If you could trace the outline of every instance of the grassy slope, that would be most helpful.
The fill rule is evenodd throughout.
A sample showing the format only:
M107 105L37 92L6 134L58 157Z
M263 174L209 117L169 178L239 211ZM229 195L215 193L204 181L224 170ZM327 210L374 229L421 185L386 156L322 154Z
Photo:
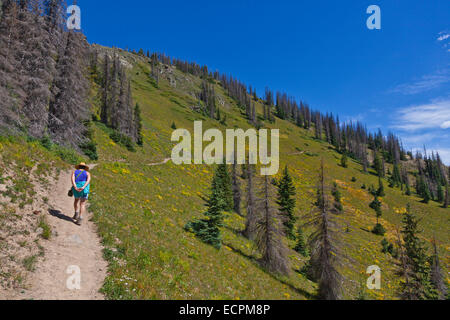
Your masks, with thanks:
M205 245L183 230L184 225L194 217L200 217L205 208L203 198L207 196L214 167L205 166L176 166L172 164L150 167L145 164L159 161L170 156L173 145L170 141L172 121L179 127L192 130L194 120L204 120L204 127L225 127L192 111L187 107L199 104L188 94L198 89L201 80L175 71L178 89L172 88L166 80L162 80L158 89L149 78L149 66L142 58L130 72L134 99L141 105L144 121L145 146L136 153L130 153L110 140L106 129L101 124L95 127L95 138L99 145L100 166L94 170L93 201L91 206L107 249L104 254L112 264L104 289L109 298L126 299L308 299L315 293L315 285L295 271L289 278L277 278L261 270L255 262L256 251L252 244L235 233L243 228L244 221L235 214L227 214L227 227L223 229L225 246L219 251ZM324 158L330 183L335 180L341 187L345 212L339 219L344 243L343 253L350 258L341 270L347 279L345 294L347 298L355 297L360 283L366 279L365 269L374 264L381 266L383 273L383 286L381 291L368 292L369 297L379 299L394 299L398 281L394 275L393 259L381 252L381 238L367 231L375 225L375 214L369 207L372 198L367 191L361 189L362 184L377 186L378 181L374 174L364 174L359 164L351 162L348 170L338 166L340 156L327 144L314 140L311 133L285 121L279 120L269 127L281 129L281 165L289 165L297 188L297 212L298 218L310 211L315 194L316 180L320 159ZM424 205L417 198L404 196L400 190L389 189L385 181L387 195L383 200L383 224L388 230L387 238L394 242L396 228L400 226L403 211L408 201L422 220L421 225L424 229L424 237L428 243L434 234L438 240L444 268L449 269L449 244L447 212L435 203ZM233 101L225 95L221 87L216 85L216 90L224 101L227 118L227 128L249 128ZM306 261L291 251L292 266L297 271ZM351 182L352 177L356 177L358 182ZM351 232L345 233L348 225ZM262 107L258 104L259 114Z
M44 211L48 200L48 192L51 192L49 183L58 177L60 170L68 168L68 164L61 159L56 152L52 152L42 147L39 142L30 142L20 137L0 137L0 273L0 289L14 289L21 288L25 285L30 272L34 271L34 267L39 258L43 256L44 252L40 242L42 237L35 231L39 227L44 227L45 219L33 214L33 210ZM66 158L69 153L65 152Z

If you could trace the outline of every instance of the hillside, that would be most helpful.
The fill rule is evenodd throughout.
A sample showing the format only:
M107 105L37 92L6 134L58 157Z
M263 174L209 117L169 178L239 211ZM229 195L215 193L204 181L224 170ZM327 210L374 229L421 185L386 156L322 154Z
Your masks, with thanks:
M430 256L435 238L446 285L450 268L450 244L448 212L438 198L449 178L448 170L435 155L414 155L403 150L397 136L367 133L360 124L342 124L332 116L322 114L281 95L263 100L235 79L228 80L197 65L172 60L164 55L153 55L88 44L82 33L66 32L51 27L57 17L36 15L22 8L18 16L14 10L2 12L0 40L0 162L0 288L16 291L26 289L38 263L46 256L41 242L52 241L52 231L45 218L50 206L48 196L61 173L81 161L95 163L89 208L105 248L103 254L110 267L101 292L109 299L242 299L293 300L316 299L318 284L308 278L303 269L309 260L293 250L297 242L283 237L282 242L287 246L291 272L286 276L271 273L260 266L261 254L254 243L243 236L247 210L245 191L248 183L241 166L237 167L242 193L241 214L224 212L224 225L221 229L223 246L218 249L204 243L185 228L188 223L203 216L217 165L175 165L170 159L174 145L170 138L176 127L193 131L194 121L203 121L203 129L216 128L223 132L227 129L267 128L280 130L280 170L271 183L279 182L287 165L295 187L295 208L296 228L308 222L316 205L320 166L324 163L324 177L328 197L333 185L341 193L342 213L335 215L338 253L343 263L336 268L343 277L342 299L398 299L402 280L398 275L400 258L382 251L382 239L398 247L398 233L408 207L419 219L420 238L424 241ZM378 265L383 273L381 290L365 290L367 267ZM373 189L378 187L381 180L386 195L378 195L382 215L378 220L371 205L374 200ZM384 236L375 235L372 230L378 222L387 230ZM304 226L303 231L308 238L315 228ZM342 165L343 154L348 155L348 165ZM40 39L46 39L43 46L33 47ZM14 30L10 44L5 33ZM37 27L31 27L31 18L36 18ZM34 35L28 39L21 35L28 32ZM12 29L16 22L21 26L21 30ZM270 198L271 205L276 206L275 198ZM263 178L257 175L258 186Z
M111 273L105 285L105 292L110 298L191 299L304 299L314 295L316 285L297 272L305 263L304 259L292 251L290 257L294 270L289 278L277 278L261 270L256 262L258 255L253 244L238 234L244 227L244 219L236 214L227 214L224 236L224 248L219 251L201 243L182 228L194 217L200 217L204 210L204 197L208 196L213 167L203 166L176 166L171 163L159 166L147 166L170 157L172 145L170 141L173 122L179 128L192 129L194 120L203 120L205 128L251 128L234 100L228 96L217 82L214 89L221 105L221 111L226 117L226 126L199 113L192 107L199 104L192 94L200 91L202 80L169 66L163 66L158 87L152 77L148 58L121 51L121 56L133 66L127 71L132 80L133 98L141 106L144 123L144 147L136 152L129 152L109 139L108 132L103 125L96 125L95 138L100 159L109 161L96 168L95 195L92 206L101 234L108 248L107 255L111 264ZM371 265L378 265L382 268L384 285L381 291L367 292L371 298L395 299L399 281L394 272L395 266L393 258L381 252L381 237L370 232L377 218L369 206L373 198L362 186L378 185L378 179L375 172L364 173L360 164L351 160L348 169L339 166L341 155L330 145L314 138L314 132L302 129L287 121L276 119L276 123L266 124L270 128L280 128L281 168L288 164L298 193L296 215L302 222L302 217L312 209L314 203L320 161L324 158L328 182L336 181L343 195L344 213L339 218L342 237L346 245L344 251L349 258L341 270L345 276L346 298L356 298L361 282L366 282L365 269ZM393 244L396 240L396 229L401 226L402 215L408 203L421 219L424 239L429 243L434 235L438 241L443 267L448 271L448 212L437 203L423 204L420 198L405 196L401 189L387 188L387 196L382 198L384 215L381 221L388 231L386 237ZM262 115L263 105L259 100L256 104L258 115ZM116 189L126 189L125 193L117 194Z

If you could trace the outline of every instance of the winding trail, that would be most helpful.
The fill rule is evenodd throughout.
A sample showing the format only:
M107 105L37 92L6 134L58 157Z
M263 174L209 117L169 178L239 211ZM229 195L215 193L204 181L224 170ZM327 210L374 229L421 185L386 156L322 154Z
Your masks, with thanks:
M45 258L39 262L30 283L30 289L21 293L17 298L22 299L45 300L104 300L104 296L99 291L102 286L107 273L107 262L103 259L101 242L94 223L90 220L92 215L88 212L85 216L81 227L74 224L71 218L74 214L73 199L66 196L71 184L71 171L62 172L53 189L52 193L48 195L50 207L48 211L41 213L46 215L48 224L52 227L53 235L49 241L41 241L45 251ZM77 268L79 268L81 281L79 289L69 289L67 283ZM96 166L91 164L91 168Z
M166 164L170 161L171 161L171 158L167 158L163 160L163 161L155 163L150 163L146 165L148 166L158 166Z

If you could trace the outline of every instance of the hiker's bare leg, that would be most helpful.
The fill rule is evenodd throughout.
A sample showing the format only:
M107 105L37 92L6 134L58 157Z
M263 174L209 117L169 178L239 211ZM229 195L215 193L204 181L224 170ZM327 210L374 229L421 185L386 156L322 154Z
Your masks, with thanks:
M78 207L78 205L80 201L80 199L75 199L74 202L74 208L75 212L79 212Z
M84 216L86 208L86 201L85 199L81 199L80 206L80 218L82 218Z

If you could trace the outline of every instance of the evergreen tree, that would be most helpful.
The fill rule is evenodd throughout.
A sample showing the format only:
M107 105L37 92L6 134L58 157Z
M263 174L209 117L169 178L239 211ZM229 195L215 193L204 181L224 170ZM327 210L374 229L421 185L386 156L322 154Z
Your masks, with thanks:
M224 162L223 163L218 165L217 172L218 183L224 194L224 202L223 211L232 211L234 207L232 184L232 183L229 171L227 165L224 160Z
M376 215L377 222L375 227L372 232L375 234L380 235L384 235L386 231L385 230L383 226L379 223L379 220L382 216L382 203L379 201L378 196L375 196L375 197L374 201L370 204L370 208L371 208L375 211Z
M348 157L346 152L344 152L341 159L341 166L344 168L348 168Z
M384 177L385 173L384 172L384 168L382 160L379 152L375 152L374 161L374 168L376 171L378 176L380 177Z
M393 175L392 173L391 181L392 179L392 184L394 187L398 187L402 185L402 180L400 172L399 165L398 164L394 164Z
M411 194L411 190L408 179L406 179L406 190L405 194L408 196L411 196L412 192Z
M430 190L427 184L425 184L425 186L423 196L423 202L427 204L429 203L432 198Z
M334 202L334 209L336 212L337 213L341 213L343 212L342 197L341 193L336 182L333 183L332 194L333 196L335 201Z
M384 197L385 195L384 185L382 180L380 176L379 179L379 187L377 193L378 197Z
M185 229L193 233L204 242L213 246L218 249L220 249L222 245L222 241L220 229L223 225L223 210L227 207L226 194L223 183L223 167L219 166L216 170L212 183L211 194L207 202L207 210L205 214L206 218L190 222L186 225Z
M418 300L437 299L437 293L432 284L431 279L431 271L426 253L426 249L423 241L419 239L418 220L412 212L410 206L408 205L407 213L404 215L402 232L404 245L404 257L403 268L406 268L403 272L408 274L408 281L403 282L401 285L401 298L408 300Z
M308 250L303 231L301 227L299 227L297 231L297 242L295 247L294 250L298 253L305 257L309 256L308 255Z
M417 194L423 198L423 202L427 204L428 204L431 199L431 193L428 185L423 175L422 174L418 177L416 189L417 189Z
M134 111L134 121L135 135L136 143L140 146L144 145L143 144L142 125L142 120L140 107L138 103L136 103Z
M294 227L296 220L294 215L294 211L296 204L295 198L296 192L295 188L293 184L292 178L289 173L288 167L286 166L284 171L281 180L278 184L278 193L277 202L280 211L283 216L283 223L285 228L285 232L286 236L290 239L295 240Z

